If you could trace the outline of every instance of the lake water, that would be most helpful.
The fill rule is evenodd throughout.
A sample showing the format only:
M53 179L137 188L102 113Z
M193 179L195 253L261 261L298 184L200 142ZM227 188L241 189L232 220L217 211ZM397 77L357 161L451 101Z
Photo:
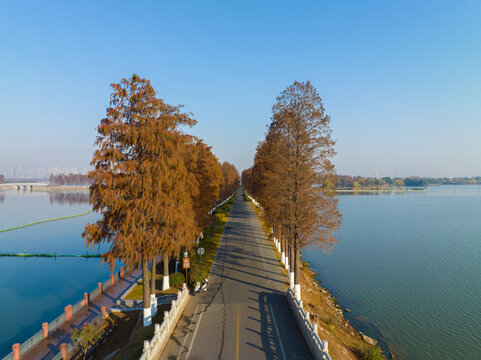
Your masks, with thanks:
M99 282L107 280L110 274L108 265L100 265L100 259L68 258L16 258L0 257L0 359L10 352L13 343L21 343L40 330L42 323L51 321L61 314L66 305L75 303L83 297L83 293L93 291ZM0 253L14 252L72 254L86 254L86 249L81 234L86 223L95 221L98 217L95 213L80 217L45 223L6 232L0 233ZM41 220L84 213L89 210L88 193L60 193L0 191L0 230ZM98 253L95 249L88 253Z
M342 227L338 234L341 241L335 245L330 255L311 249L304 252L303 257L310 262L322 285L330 290L344 308L353 309L346 316L354 326L389 347L398 359L481 360L481 185L431 187L425 192L392 193L377 195L339 195L339 204L343 217Z

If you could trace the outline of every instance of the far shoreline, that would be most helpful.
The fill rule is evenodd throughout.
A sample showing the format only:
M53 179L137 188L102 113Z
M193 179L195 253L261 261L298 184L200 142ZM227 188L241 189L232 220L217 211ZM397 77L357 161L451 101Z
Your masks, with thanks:
M20 183L12 185L13 184L5 183L0 185L0 190L12 190L22 192L53 192L57 191L62 192L87 192L90 190L90 186L82 186L60 185L51 185L30 183L23 185ZM21 187L21 189L17 189L17 185ZM27 186L26 190L22 187ZM30 188L30 185L33 185L33 188Z
M428 187L424 188L395 188L373 189L336 189L335 191L339 193L368 193L385 192L383 193L392 192L396 192L401 193L399 192L418 191L423 191L423 192L428 190Z

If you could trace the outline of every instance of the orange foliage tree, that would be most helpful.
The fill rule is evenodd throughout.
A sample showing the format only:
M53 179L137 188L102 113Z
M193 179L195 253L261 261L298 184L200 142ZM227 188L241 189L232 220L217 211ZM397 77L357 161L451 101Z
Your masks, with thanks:
M87 246L97 246L104 242L109 243L109 250L102 255L102 260L109 262L112 268L116 260L121 260L132 268L141 265L144 288L143 296L144 304L144 325L151 324L151 313L148 271L148 262L162 254L177 252L195 238L195 234L198 230L194 217L189 187L190 176L184 163L185 141L179 127L196 123L188 114L181 113L179 107L169 105L157 98L154 90L149 81L134 74L130 79L123 79L120 83L111 85L113 90L106 115L98 127L97 147L91 163L95 168L89 174L92 184L90 188L93 210L102 214L101 219L92 224L87 224L82 235L86 240Z
M235 166L228 162L222 162L222 169L223 179L221 184L220 193L221 198L224 199L230 195L239 187L240 183L240 177L238 172Z
M300 250L314 244L324 248L332 246L337 240L334 234L340 226L341 216L337 207L334 188L336 180L335 170L330 160L334 154L334 142L331 138L331 131L329 127L330 117L326 115L322 101L316 90L309 82L303 83L296 82L282 92L272 110L272 120L265 140L258 145L253 167L243 174L246 189L254 195L263 206L266 222L274 228L274 235L281 239L282 250L288 256L290 264L290 286L295 290L296 296L300 299Z

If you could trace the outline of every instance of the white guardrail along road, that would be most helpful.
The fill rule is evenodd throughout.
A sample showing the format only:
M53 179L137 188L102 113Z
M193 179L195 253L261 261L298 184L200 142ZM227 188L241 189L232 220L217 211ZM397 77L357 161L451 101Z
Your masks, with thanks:
M318 335L317 330L317 324L312 324L310 321L309 312L304 310L303 307L302 300L298 300L295 295L293 289L289 289L287 293L287 299L295 318L299 328L301 331L314 359L319 360L332 360L328 352L328 344L327 340L321 340ZM281 253L280 244L274 236L273 240L277 251ZM257 207L262 208L262 207L256 200L246 193L249 198Z
M190 298L189 291L185 283L184 282L182 291L178 292L177 299L172 301L172 305L170 310L164 312L164 319L162 324L154 324L154 337L149 341L144 341L144 348L143 353L139 360L155 360L159 358L162 351L167 343L181 316Z

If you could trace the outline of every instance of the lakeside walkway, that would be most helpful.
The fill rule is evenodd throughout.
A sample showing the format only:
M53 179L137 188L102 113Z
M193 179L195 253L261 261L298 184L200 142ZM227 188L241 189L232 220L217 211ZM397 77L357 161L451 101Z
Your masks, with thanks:
M111 309L120 298L141 276L141 270L137 269L127 274L122 278L118 279L114 285L109 287L100 295L90 302L88 307L83 308L73 316L72 320L66 322L58 329L50 333L48 337L21 357L22 360L49 360L54 358L60 351L60 344L69 342L71 333L76 328L80 328L85 322L89 322L98 316L101 312L101 307L105 305L107 309Z
M267 240L250 202L244 201L242 193L238 191L212 268L207 291L192 297L160 358L169 360L178 359L277 359L281 360L312 359L311 355L287 302L285 295L288 287L287 273L278 260L271 243Z

